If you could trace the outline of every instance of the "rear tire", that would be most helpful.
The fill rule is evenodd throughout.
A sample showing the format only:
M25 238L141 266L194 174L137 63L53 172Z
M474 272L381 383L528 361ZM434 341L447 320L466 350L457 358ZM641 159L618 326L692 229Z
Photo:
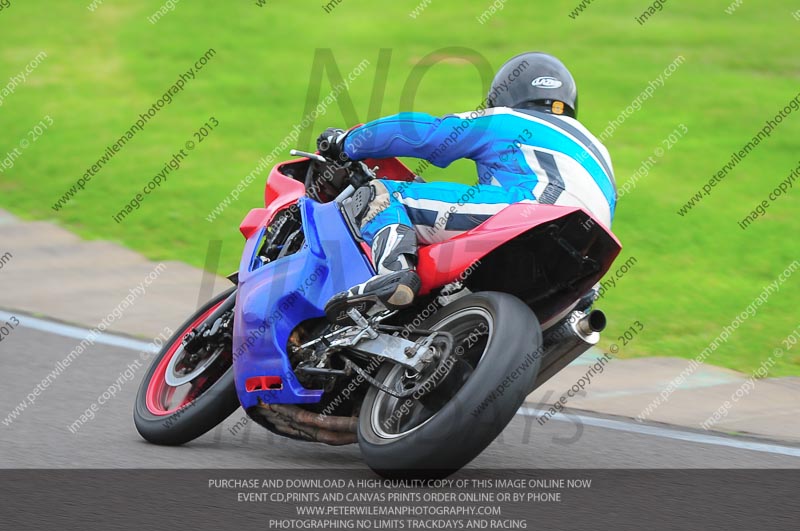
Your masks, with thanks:
M374 471L385 477L444 477L463 467L483 451L509 423L527 396L527 389L538 373L542 340L541 330L536 316L522 301L512 295L496 292L483 292L462 297L433 315L420 325L420 329L438 329L453 333L456 341L454 348L467 346L449 374L433 392L408 406L408 399L397 399L375 387L369 389L362 404L358 426L359 444L365 460ZM404 371L393 364L385 364L377 373L377 380L391 387ZM484 319L489 329L483 339L476 341L469 335L471 323ZM403 403L412 409L396 418L403 410ZM437 411L436 401L445 402ZM437 393L446 393L437 399Z
M143 438L152 443L162 445L182 445L208 432L233 413L239 406L234 380L231 347L221 354L215 366L209 367L207 380L200 388L196 397L183 403L175 409L162 405L154 408L151 385L159 386L169 392L163 377L165 358L174 356L175 348L192 329L207 321L214 322L218 316L234 308L235 298L228 299L237 289L233 288L215 297L189 318L167 342L152 362L138 390L134 410L134 420L137 431ZM148 401L149 390L152 395ZM201 373L197 378L205 376Z

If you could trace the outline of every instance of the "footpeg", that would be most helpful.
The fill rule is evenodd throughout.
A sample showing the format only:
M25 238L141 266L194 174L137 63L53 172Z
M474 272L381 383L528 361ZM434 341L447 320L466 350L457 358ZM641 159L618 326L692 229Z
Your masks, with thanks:
M378 332L374 330L368 321L356 308L350 308L347 310L347 314L359 328L362 328L365 334L371 339L376 339L378 336Z

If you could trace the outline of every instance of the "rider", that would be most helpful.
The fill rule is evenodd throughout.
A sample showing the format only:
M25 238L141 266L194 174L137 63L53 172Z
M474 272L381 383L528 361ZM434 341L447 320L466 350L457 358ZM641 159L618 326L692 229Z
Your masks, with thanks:
M523 53L508 60L495 76L484 109L437 118L423 113L402 113L373 121L347 132L329 127L316 141L321 154L339 160L411 156L425 159L442 168L459 158L467 158L476 162L479 178L473 186L449 182L405 182L377 179L358 189L353 197L362 234L370 246L377 275L329 299L325 312L333 322L349 321L345 311L352 306L364 312L379 302L389 310L410 306L421 285L416 269L418 243L436 243L474 228L512 203L525 202L577 206L589 211L597 220L610 228L616 204L616 189L610 157L605 147L577 120L577 88L572 75L559 59L544 53Z

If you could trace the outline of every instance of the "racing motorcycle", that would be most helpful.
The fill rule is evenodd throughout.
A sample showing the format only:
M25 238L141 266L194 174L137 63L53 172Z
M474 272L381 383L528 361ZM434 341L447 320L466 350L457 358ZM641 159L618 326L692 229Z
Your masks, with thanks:
M139 389L134 410L135 427L144 439L159 445L182 445L208 432L241 406L252 421L283 437L332 445L358 444L367 465L386 478L418 474L439 478L463 467L483 451L510 422L526 396L597 342L606 320L602 312L592 308L596 285L622 249L616 237L582 208L541 204L512 204L474 229L443 242L420 247L417 271L423 284L413 306L396 312L376 304L367 313L351 307L346 322L330 322L323 309L330 297L375 275L369 249L358 229L355 189L376 178L410 182L422 180L395 158L342 162L293 149L296 158L273 167L266 184L264 207L250 210L239 227L246 241L238 271L228 277L235 285L204 305L179 328L152 362Z

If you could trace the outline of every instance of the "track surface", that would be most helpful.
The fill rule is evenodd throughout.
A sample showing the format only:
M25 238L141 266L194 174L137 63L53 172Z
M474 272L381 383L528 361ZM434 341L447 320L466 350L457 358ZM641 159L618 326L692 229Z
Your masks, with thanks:
M234 428L244 415L240 409L216 429L190 444L179 448L158 447L142 441L132 423L133 399L145 369L143 364L130 381L124 382L115 398L101 406L94 419L72 434L68 428L140 355L134 349L98 344L90 347L12 422L6 426L8 413L79 343L78 339L25 327L24 322L0 343L0 468L301 468L364 468L357 445L339 448L298 442L274 436L252 423ZM714 437L703 443L704 435L687 430L660 426L652 433L639 433L641 425L619 419L564 417L539 426L532 417L519 414L501 435L470 467L493 468L800 468L800 449L776 441L774 448L753 439ZM762 451L727 446L753 443L761 445Z

